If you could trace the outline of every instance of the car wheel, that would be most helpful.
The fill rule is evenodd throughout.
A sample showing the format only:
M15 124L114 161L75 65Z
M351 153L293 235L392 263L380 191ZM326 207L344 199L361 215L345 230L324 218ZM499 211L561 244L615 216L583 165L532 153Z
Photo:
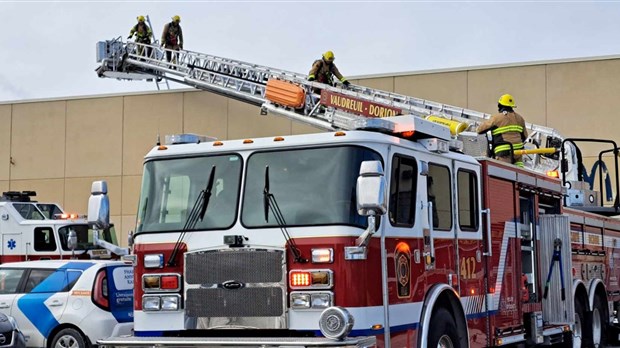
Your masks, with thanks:
M81 333L74 329L70 328L65 328L58 332L54 337L51 347L54 348L87 348L86 342Z

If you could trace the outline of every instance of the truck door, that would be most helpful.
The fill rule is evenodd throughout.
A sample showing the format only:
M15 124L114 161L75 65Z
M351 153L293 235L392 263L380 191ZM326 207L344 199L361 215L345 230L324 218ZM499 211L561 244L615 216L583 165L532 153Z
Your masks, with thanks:
M427 280L433 283L447 283L452 279L452 286L456 286L457 280L456 246L457 247L454 221L452 161L451 159L430 155L426 163L427 169L426 175L420 178L419 188L423 194L425 190L428 204L426 211L429 227L427 232L425 228L424 240L429 242L425 247L425 255L430 255L432 261L430 265L427 264L427 270L434 270Z
M458 247L457 252L459 286L458 290L463 302L466 317L475 317L486 316L485 302L487 285L485 276L486 258L483 254L486 248L483 243L481 211L481 201L480 168L479 164L464 163L455 161L454 168L454 183L456 219L456 226ZM485 321L479 321L479 327L472 328L481 332L486 332L486 326Z
M15 298L17 297L19 287L26 269L22 268L2 268L0 271L0 313L7 315L11 315L11 310L15 302Z

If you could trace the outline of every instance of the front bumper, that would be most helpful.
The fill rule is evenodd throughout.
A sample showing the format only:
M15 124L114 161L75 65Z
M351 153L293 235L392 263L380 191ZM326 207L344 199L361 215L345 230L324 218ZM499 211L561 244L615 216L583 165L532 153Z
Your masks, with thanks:
M372 336L368 337L356 337L346 338L338 341L325 338L294 338L296 337L270 338L257 337L251 338L237 338L233 337L223 338L181 337L143 337L128 336L124 337L113 337L97 341L101 348L145 347L175 347L179 348L192 347L256 347L266 348L279 347L293 348L320 347L338 347L359 348L376 347L376 338Z

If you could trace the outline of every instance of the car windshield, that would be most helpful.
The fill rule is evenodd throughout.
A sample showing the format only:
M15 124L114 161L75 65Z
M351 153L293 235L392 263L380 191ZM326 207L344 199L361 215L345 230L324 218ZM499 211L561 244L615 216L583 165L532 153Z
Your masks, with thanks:
M74 230L78 241L76 250L85 250L99 248L99 246L95 246L94 243L93 230L89 228L87 224L73 224L75 225L70 225L59 228L59 236L62 249L66 251L70 251L67 241L68 241L69 230ZM117 246L118 244L114 227L113 225L103 231L99 231L99 238Z
M201 191L206 189L212 170L214 175L209 203L203 221L198 221L192 230L224 229L232 226L236 219L242 167L242 158L236 154L221 155L158 160L147 162L144 171L136 232L173 231L182 230L187 221Z
M264 208L265 168L269 165L269 192L273 194L287 226L331 225L336 224L357 226L365 228L368 220L358 214L356 208L356 184L361 162L371 160L381 160L380 155L369 149L356 146L332 147L264 152L253 153L249 158L247 165L246 183L243 197L242 218L243 225L249 227L274 227L278 226L272 211L269 212L268 221L265 221Z

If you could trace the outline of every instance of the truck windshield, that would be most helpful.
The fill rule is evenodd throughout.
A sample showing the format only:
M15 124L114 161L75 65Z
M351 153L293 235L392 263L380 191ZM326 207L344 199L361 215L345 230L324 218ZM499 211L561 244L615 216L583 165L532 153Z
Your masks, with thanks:
M330 225L337 224L357 226L365 228L368 220L358 214L356 208L356 184L361 162L369 160L381 160L380 155L370 149L354 146L333 147L263 152L254 153L249 157L247 165L247 174L242 211L242 224L248 227L278 227L276 220L271 210L266 223L264 212L263 194L265 185L265 168L269 165L269 192L273 194L282 213L286 226Z
M76 233L78 244L76 250L86 250L100 247L94 245L93 230L89 228L87 224L76 224L59 228L60 243L63 250L70 251L67 243L69 231L73 229ZM103 231L99 231L99 239L104 240L114 245L118 245L114 226L111 226Z
M235 222L239 195L242 165L242 158L236 154L172 159L151 161L146 163L144 171L136 232L173 231L178 231L182 230L201 191L205 190L211 172L214 166L214 179L209 204L203 220L197 222L192 230L226 229L232 226Z

